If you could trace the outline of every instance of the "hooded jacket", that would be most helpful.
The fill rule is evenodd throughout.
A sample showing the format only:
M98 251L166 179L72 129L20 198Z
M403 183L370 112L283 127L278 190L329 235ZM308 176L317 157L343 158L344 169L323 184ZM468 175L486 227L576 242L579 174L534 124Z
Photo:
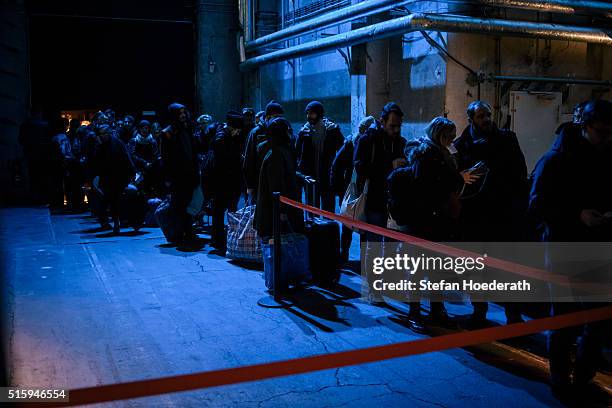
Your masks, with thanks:
M569 242L592 241L612 241L612 225L590 228L586 227L580 220L580 215L583 209L594 209L604 213L612 210L612 187L609 180L612 173L612 152L599 150L582 136L582 130L578 124L564 126L551 148L538 162L533 173L533 182L530 194L529 207L530 215L538 222L541 241L562 241Z
M272 216L273 202L273 192L279 192L284 196L297 201L301 201L301 191L296 173L296 165L295 154L291 140L290 125L285 118L275 118L268 123L265 140L257 146L257 153L261 167L259 176L257 200L254 221L254 226L260 237L270 237L273 232L273 220ZM297 233L303 231L304 224L302 211L292 207L281 206L281 213L286 215L292 230Z
M454 220L458 217L459 209L459 195L464 185L463 179L457 169L456 163L448 150L426 136L407 142L405 150L408 165L393 171L389 178L389 198L390 208L397 208L396 213L392 213L398 224L407 227L408 231L423 238L437 241L451 239L453 235ZM409 173L404 176L395 177L404 172Z

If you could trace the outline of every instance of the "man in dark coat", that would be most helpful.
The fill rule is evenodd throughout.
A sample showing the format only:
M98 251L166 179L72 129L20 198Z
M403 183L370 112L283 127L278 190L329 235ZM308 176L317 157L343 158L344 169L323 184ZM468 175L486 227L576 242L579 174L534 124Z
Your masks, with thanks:
M279 117L272 119L267 125L267 138L258 145L257 149L261 164L256 207L254 219L254 227L262 239L267 240L273 236L273 220L272 216L273 204L273 192L279 192L284 196L297 201L301 201L301 191L296 173L296 164L295 153L291 138L290 124L286 119ZM285 231L290 230L296 232L302 232L304 228L304 221L302 211L293 207L281 205L281 219Z
M473 197L463 200L463 205L461 219L463 240L475 242L511 242L522 241L526 223L526 213L528 197L527 170L525 159L515 134L508 130L500 129L491 121L492 111L490 105L482 101L475 101L468 106L467 113L469 124L454 143L459 170L464 171L481 162L490 170L484 181L480 192ZM474 312L470 318L468 325L475 327L486 325L487 302L474 303ZM506 306L506 316L508 323L522 321L518 304L511 303Z
M211 168L213 181L210 187L212 188L211 194L213 201L212 241L210 245L221 250L225 250L226 244L226 237L224 227L225 211L236 211L238 202L242 191L242 155L244 148L242 133L243 118L240 112L230 110L226 115L226 123L218 128L216 136L211 147L214 160Z
M109 208L113 223L113 232L117 235L120 231L120 201L121 195L132 179L135 173L135 169L130 156L125 145L119 139L112 135L112 128L108 125L103 125L97 128L98 143L92 161L92 173L99 178L97 189L100 195L101 209L100 218L101 224L104 228L108 226L108 221L106 215L106 208Z
M257 189L259 181L259 175L261 163L258 159L257 149L258 145L264 141L266 137L266 123L277 117L282 117L284 113L282 106L278 103L274 101L270 101L266 107L263 120L254 127L247 136L246 144L244 154L243 167L243 173L246 184L248 198L253 203L257 201ZM292 130L289 126L289 131L292 136Z
M534 179L530 195L529 212L540 224L541 240L547 242L612 242L612 190L609 186L612 173L612 102L605 100L591 101L584 107L581 124L568 124L562 128L561 132L551 148L538 162L534 171ZM580 397L580 393L594 376L599 361L601 343L610 332L610 320L603 322L551 331L548 344L551 381L554 390L562 395ZM588 308L588 303L553 303L553 314L558 315ZM547 266L553 272L557 271L555 258L548 255ZM571 351L576 342L578 346L575 360L572 364Z
M404 153L406 141L401 135L401 128L403 117L403 113L397 103L391 102L385 105L380 116L380 120L375 122L357 142L355 147L354 162L358 185L362 191L367 180L369 185L365 206L365 214L366 222L377 226L386 227L388 216L387 205L386 182L387 178L393 169L406 165ZM384 237L366 231L365 235L366 247L365 256L367 260L380 255L379 250ZM369 292L369 300L374 303L382 303L382 298L377 296L374 292ZM368 278L371 287L372 274L368 274Z
M178 103L172 103L168 108L171 124L162 131L161 144L160 148L162 160L162 167L170 188L171 195L170 208L180 216L184 233L183 241L193 241L196 237L192 227L192 217L186 210L192 199L195 188L199 185L200 181L197 152L189 125L189 113L185 107Z
M344 142L344 138L338 125L325 116L324 106L318 101L312 101L307 105L305 110L307 121L299 132L296 141L296 147L298 171L304 176L309 176L317 181L315 205L327 211L335 212L335 195L329 179L332 162Z

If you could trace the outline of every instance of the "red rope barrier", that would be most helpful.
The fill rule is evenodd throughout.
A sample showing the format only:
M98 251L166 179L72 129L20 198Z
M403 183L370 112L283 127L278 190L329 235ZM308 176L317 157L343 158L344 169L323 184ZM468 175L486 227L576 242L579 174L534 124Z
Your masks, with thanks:
M446 245L434 242L393 230L373 225L310 206L281 196L280 201L285 204L340 222L348 226L371 232L400 241L412 244L418 247L428 250L456 257L479 257L482 255L476 253L456 248ZM563 286L577 288L599 292L601 291L601 285L580 284L572 281L566 276L556 274L540 269L518 264L492 257L485 257L484 262L487 266L527 277L557 284Z
M136 381L69 390L70 402L55 405L48 403L35 404L35 406L70 406L105 402L158 395L254 381L375 362L396 358L476 345L514 337L523 336L548 330L558 329L612 318L612 306L599 308L503 326L450 334L437 337L353 350L253 365L161 378Z

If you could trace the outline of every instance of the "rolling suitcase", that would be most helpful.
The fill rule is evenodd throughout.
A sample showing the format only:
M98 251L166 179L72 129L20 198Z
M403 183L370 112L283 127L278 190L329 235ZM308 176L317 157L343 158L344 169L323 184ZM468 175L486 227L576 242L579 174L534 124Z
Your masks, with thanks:
M309 249L310 267L313 280L317 285L326 286L332 285L338 282L340 277L340 272L338 267L340 263L340 229L338 223L334 221L316 217L309 213L306 213L305 231L304 233L308 239L309 245ZM305 177L304 181L307 191L307 196L308 204L315 207L316 187L316 182L311 178Z

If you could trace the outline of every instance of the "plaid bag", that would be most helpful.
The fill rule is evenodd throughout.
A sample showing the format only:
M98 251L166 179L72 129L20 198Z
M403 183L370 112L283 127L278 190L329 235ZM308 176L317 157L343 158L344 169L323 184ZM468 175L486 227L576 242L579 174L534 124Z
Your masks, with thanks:
M226 257L231 259L251 261L260 263L263 261L261 243L256 231L253 227L253 223L255 210L255 206L251 205L243 208L233 213L228 213L227 246Z

